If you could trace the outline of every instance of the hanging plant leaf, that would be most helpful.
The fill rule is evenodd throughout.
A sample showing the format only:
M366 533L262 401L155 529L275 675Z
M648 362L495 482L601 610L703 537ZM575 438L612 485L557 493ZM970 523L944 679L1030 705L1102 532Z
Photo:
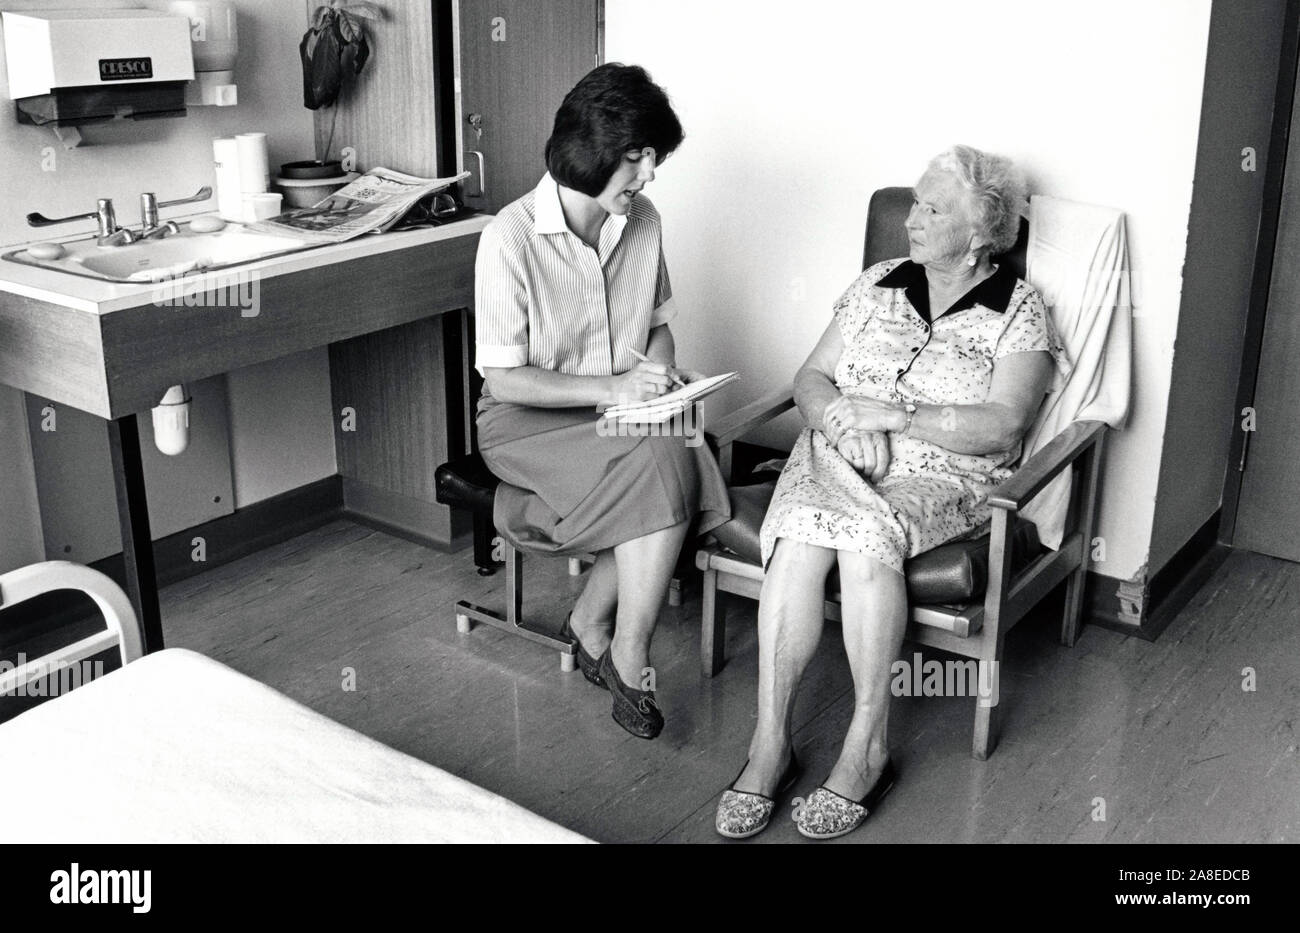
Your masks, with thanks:
M304 35L299 47L303 71L304 106L312 110L332 105L336 102L342 89L345 78L359 74L369 56L369 47L362 27L349 15L349 11L321 5L314 13L311 27Z

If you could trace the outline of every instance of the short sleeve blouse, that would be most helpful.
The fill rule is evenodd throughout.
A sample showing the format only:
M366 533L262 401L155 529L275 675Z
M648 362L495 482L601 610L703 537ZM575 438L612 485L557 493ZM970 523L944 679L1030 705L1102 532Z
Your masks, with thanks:
M660 217L650 200L638 194L627 216L609 215L602 228L597 250L589 246L567 228L555 181L547 174L535 190L504 208L482 233L476 258L475 279L476 369L529 365L575 375L612 375L632 369L638 361L631 351L645 352L650 330L675 316L669 277L662 249Z

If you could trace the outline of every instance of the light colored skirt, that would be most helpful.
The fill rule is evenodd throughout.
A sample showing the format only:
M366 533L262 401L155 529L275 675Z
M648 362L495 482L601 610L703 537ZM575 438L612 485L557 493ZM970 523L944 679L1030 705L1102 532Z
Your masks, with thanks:
M609 430L597 431L601 416L590 408L545 409L498 402L480 411L477 421L479 450L486 465L501 480L494 501L494 523L499 533L521 550L558 555L591 554L698 517L697 533L705 533L731 518L727 487L714 457L701 439L678 436L616 436Z
M948 473L899 470L899 460L892 460L884 478L876 486L854 469L819 430L803 429L780 476L760 533L762 563L766 569L780 537L831 549L864 553L902 574L906 559L972 532L989 518L988 496L995 483L984 484Z

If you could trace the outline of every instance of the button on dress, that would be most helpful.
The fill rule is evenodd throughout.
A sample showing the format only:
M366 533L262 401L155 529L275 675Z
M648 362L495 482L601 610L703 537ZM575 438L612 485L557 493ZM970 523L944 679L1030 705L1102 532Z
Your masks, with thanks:
M1032 351L1050 352L1062 377L1069 373L1070 363L1039 294L1004 264L935 321L930 320L924 268L905 259L878 263L863 272L835 303L833 312L845 346L833 377L842 393L886 401L933 405L974 405L987 401L996 361L1011 354ZM1022 445L985 455L959 454L917 437L891 432L888 436L891 459L885 476L875 485L856 470L819 431L807 427L800 433L778 482L760 534L763 564L766 568L778 539L785 538L832 549L866 553L901 574L905 560L979 528L989 517L988 495L1013 473Z

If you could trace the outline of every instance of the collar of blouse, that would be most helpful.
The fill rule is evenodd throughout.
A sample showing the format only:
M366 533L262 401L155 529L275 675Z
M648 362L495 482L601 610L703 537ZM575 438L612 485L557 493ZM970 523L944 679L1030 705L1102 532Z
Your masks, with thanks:
M977 283L944 312L945 317L980 305L1001 313L1007 312L1018 278L1005 262L997 267L991 276ZM931 321L928 281L925 267L910 260L905 260L875 283L880 287L904 289L909 302L927 324Z

